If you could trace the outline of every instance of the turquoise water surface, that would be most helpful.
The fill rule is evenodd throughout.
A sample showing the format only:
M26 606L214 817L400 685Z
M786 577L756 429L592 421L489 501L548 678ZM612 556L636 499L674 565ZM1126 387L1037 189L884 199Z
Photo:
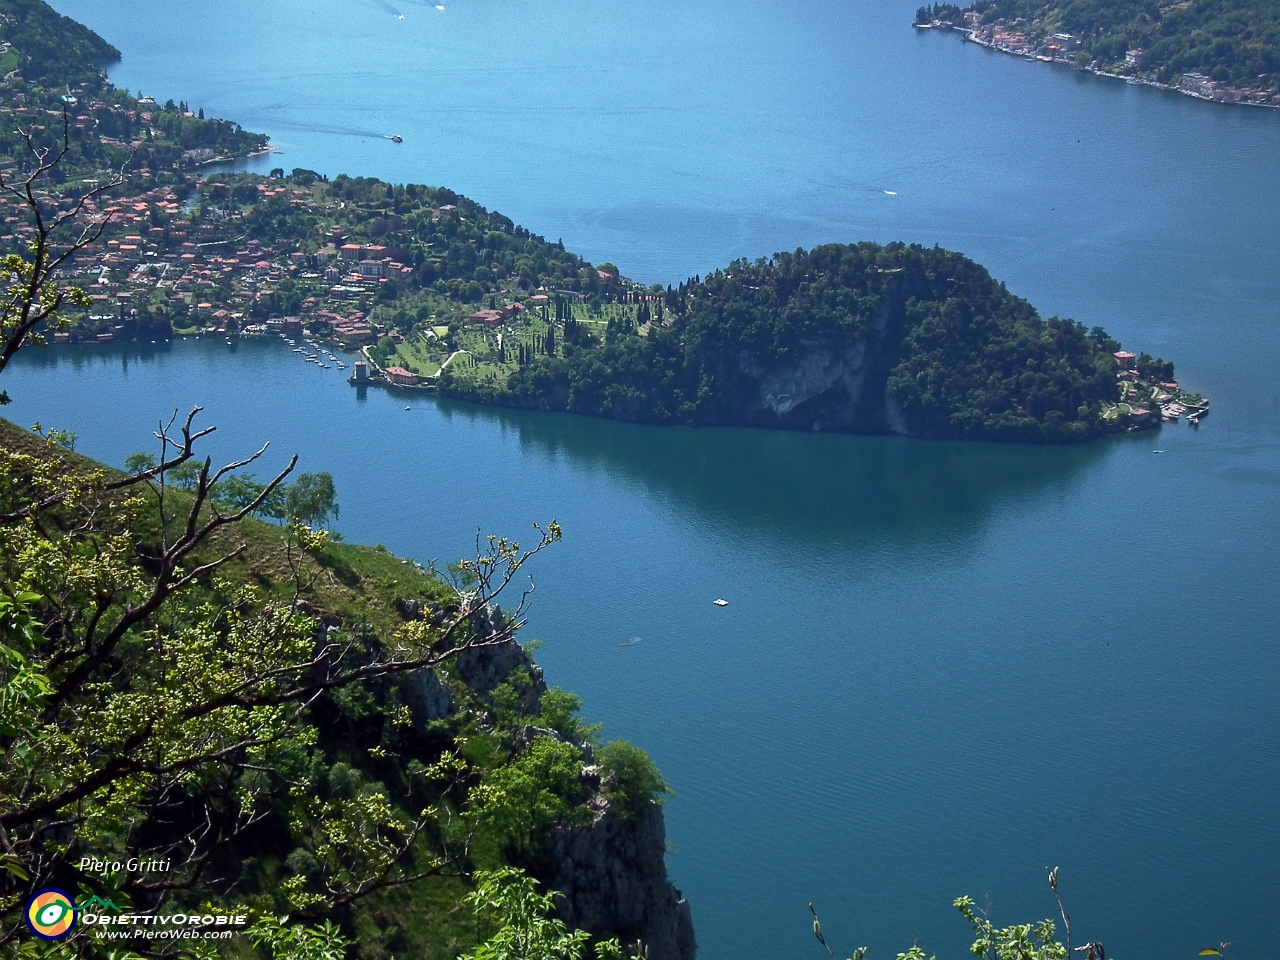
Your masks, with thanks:
M461 556L480 529L511 534L556 516L567 539L539 563L532 626L550 679L585 696L591 716L652 751L677 793L667 804L671 874L690 899L704 960L818 957L805 904L812 899L842 950L865 943L882 959L913 943L959 959L968 943L950 900L990 894L994 919L1008 923L1051 913L1042 867L1059 864L1077 939L1101 939L1117 960L1173 960L1225 939L1241 959L1270 956L1280 892L1280 649L1280 405L1280 113L1220 107L988 53L949 36L911 31L912 3L542 2L323 0L272 3L57 0L125 52L112 78L161 99L175 97L271 134L284 152L259 163L445 184L637 279L672 283L728 261L821 241L895 238L962 249L1046 312L1103 324L1132 347L1176 359L1180 381L1213 397L1214 411L1197 433L1186 426L1074 448L1029 448L731 430L656 429L358 392L276 344L197 341L31 351L5 373L9 418L78 430L81 451L115 463L144 446L157 417L199 401L220 428L211 449L227 458L265 441L336 477L343 535L426 560Z

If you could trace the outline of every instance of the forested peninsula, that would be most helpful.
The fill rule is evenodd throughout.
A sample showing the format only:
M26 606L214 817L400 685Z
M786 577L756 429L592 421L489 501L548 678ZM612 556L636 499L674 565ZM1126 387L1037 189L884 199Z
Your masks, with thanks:
M918 8L915 26L958 30L984 46L1033 59L1063 63L1099 74L1170 89L1205 100L1280 108L1280 5L1273 0L1186 0L1170 3L1135 0L979 0L972 4L935 3Z
M654 424L745 425L824 431L890 432L935 439L1071 442L1158 423L1172 409L1190 409L1201 400L1178 393L1169 362L1127 355L1104 331L1057 318L1046 319L962 254L912 245L835 244L747 261L673 285L639 285L610 263L594 265L503 216L445 188L277 169L269 176L201 171L210 156L262 151L268 140L180 102L138 99L114 88L96 71L115 51L89 30L54 13L40 0L2 0L22 26L5 54L19 67L1 86L4 112L39 143L52 144L65 132L72 146L45 187L49 204L106 223L102 241L68 261L61 272L88 297L54 341L162 340L177 335L310 335L365 349L374 381L487 403L565 411ZM8 231L0 242L20 245L33 234L15 199L2 198ZM28 161L22 136L0 142L17 171ZM81 203L119 163L128 170L124 182Z

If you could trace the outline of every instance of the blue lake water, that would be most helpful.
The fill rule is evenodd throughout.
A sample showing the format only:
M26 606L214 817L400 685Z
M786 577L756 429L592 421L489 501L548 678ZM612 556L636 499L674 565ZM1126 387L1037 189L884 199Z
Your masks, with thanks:
M125 52L112 77L131 90L181 99L270 134L284 152L259 163L448 185L639 280L673 282L727 261L826 240L901 239L962 249L1043 310L1106 326L1129 346L1176 359L1179 380L1215 401L1205 425L1063 449L920 443L899 439L649 428L357 392L276 344L197 341L29 352L5 373L9 418L78 430L81 451L119 464L165 412L202 402L220 429L212 449L227 457L264 441L336 476L344 535L426 560L461 556L479 528L511 534L554 515L567 540L540 562L533 624L550 679L585 696L591 716L652 751L677 793L667 804L671 875L691 899L703 960L818 957L805 905L813 899L842 950L864 943L881 959L913 943L956 959L968 944L951 899L991 894L994 919L1007 923L1051 914L1042 868L1059 863L1077 938L1100 939L1118 960L1169 960L1226 939L1241 959L1270 955L1280 894L1280 608L1280 236L1280 113L1220 107L988 53L949 36L911 30L912 3L618 2L445 0L446 10L407 0L222 1L57 0Z

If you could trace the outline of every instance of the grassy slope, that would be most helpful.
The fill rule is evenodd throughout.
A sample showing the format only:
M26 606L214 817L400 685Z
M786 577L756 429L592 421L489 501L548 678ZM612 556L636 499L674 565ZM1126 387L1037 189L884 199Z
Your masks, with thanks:
M310 586L304 588L303 597L321 616L337 617L345 622L367 621L377 633L385 633L404 623L394 605L398 598L444 598L450 589L419 567L380 548L331 542L322 552ZM270 594L283 596L293 592L292 576L287 557L285 530L278 526L251 518L234 527L217 531L199 551L197 559L204 561L241 545L244 553L223 567L219 574L229 580L254 583ZM39 437L6 420L0 419L0 448L39 455L48 453L50 447ZM74 453L63 453L74 468L90 471L104 466ZM190 504L189 495L172 489L168 494L176 508ZM159 526L155 523L150 530L140 531L144 539L154 539ZM113 474L123 475L106 467Z

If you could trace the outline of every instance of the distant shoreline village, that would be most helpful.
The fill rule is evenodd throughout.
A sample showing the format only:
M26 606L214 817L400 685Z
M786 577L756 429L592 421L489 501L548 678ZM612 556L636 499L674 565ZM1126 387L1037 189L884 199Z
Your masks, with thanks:
M1209 102L1280 109L1280 94L1257 88L1231 86L1214 80L1204 74L1191 72L1180 75L1175 82L1165 83L1143 74L1139 69L1145 52L1137 48L1126 51L1124 63L1104 66L1095 61L1083 65L1074 58L1080 49L1080 39L1069 33L1057 33L1038 38L1026 29L1027 25L1024 20L981 22L977 11L966 11L960 24L944 18L913 23L916 29L934 29L959 33L964 40L995 51L1021 57L1028 61L1058 64L1098 76L1177 93Z

